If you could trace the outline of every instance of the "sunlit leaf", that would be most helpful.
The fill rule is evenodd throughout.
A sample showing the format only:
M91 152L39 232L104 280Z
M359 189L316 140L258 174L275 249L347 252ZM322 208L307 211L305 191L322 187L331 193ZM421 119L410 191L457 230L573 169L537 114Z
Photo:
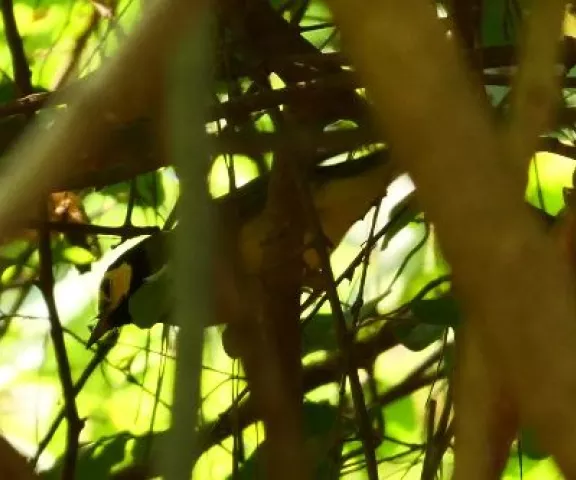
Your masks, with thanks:
M37 270L26 266L12 265L4 270L0 278L1 283L6 286L10 285L13 282L18 282L22 283L34 279L37 274Z
M71 246L63 249L62 255L64 259L78 265L83 265L91 263L96 260L93 254L88 250L79 246Z
M14 260L21 256L29 247L30 243L24 240L16 240L4 245L0 249L0 257Z
M210 192L214 197L218 197L227 194L230 190L229 173L225 156L219 156L214 161L209 178L209 186ZM235 175L236 186L239 187L254 179L258 173L256 165L252 158L244 155L233 155L232 157Z

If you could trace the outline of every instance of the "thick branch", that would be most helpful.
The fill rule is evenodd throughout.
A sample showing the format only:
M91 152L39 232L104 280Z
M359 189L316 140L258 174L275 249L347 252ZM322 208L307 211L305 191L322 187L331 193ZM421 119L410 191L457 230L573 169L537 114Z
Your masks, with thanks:
M573 409L576 393L576 302L573 295L574 281L570 271L541 224L533 217L515 192L514 180L502 167L502 151L498 136L472 86L454 42L447 39L437 20L434 5L421 1L354 3L333 0L331 4L353 58L371 93L380 126L387 134L398 160L406 166L418 186L419 197L437 228L445 253L453 268L455 283L466 311L475 313L470 318L476 322L484 344L481 348L496 370L503 374L519 402L523 419L534 426L543 444L555 457L564 473L570 478L576 476L576 416ZM419 58L414 62L406 62L405 58Z
M551 121L560 97L560 72L556 69L560 53L558 40L565 11L566 2L562 0L541 0L533 3L531 12L528 17L524 41L522 45L520 65L512 89L510 124L505 139L511 166L515 170L522 193L525 188L528 166L538 142L539 136L547 132L551 125Z
M165 58L186 19L194 16L200 2L182 2L175 1L155 3L120 51L111 61L80 89L66 111L48 131L37 124L27 132L9 154L0 184L1 199L0 204L0 229L4 233L22 219L25 213L30 214L40 198L70 171L80 151L90 151L97 145L110 124L121 123L139 116L144 97L153 96L154 91L163 87L162 77ZM163 101L160 95L158 101Z

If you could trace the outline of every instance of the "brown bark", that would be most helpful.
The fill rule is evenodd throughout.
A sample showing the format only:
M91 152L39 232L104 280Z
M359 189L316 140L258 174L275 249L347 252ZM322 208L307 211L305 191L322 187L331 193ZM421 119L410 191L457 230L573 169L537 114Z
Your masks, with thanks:
M567 478L576 478L576 461L572 453L576 447L576 417L573 406L576 396L576 305L572 273L551 238L531 214L517 194L517 180L503 164L505 157L500 138L476 93L455 42L447 39L437 19L433 4L421 1L354 3L334 0L330 3L343 33L345 43L370 91L379 125L387 134L396 157L409 170L419 190L419 198L435 224L447 258L451 262L456 287L468 318L479 331L483 355L512 392L519 405L521 419L534 427L543 446L553 454Z
M38 478L33 469L27 461L25 457L20 453L2 436L0 436L0 479L21 480L32 480Z

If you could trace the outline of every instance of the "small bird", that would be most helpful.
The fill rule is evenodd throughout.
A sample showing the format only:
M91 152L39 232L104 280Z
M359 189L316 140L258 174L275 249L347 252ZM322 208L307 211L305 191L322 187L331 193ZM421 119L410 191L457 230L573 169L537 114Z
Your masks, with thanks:
M357 159L332 165L315 167L310 176L312 195L324 233L332 246L336 247L354 222L364 216L372 205L386 193L386 188L397 173L388 160L387 151L378 151ZM130 299L166 265L166 249L169 232L151 235L123 254L108 268L101 283L99 303L99 318L88 340L89 348L109 330L131 323L136 323L130 312ZM257 274L262 264L262 246L271 233L265 211L268 177L261 176L230 194L216 199L217 215L223 224L231 218L239 224L238 251L246 274ZM232 320L236 309L241 307L242 302L228 275L225 255L216 255L215 260L215 320L216 324L227 323ZM320 265L318 257L312 249L308 249L303 254L308 272L317 272Z
M92 331L86 346L91 346L110 330L133 322L129 307L129 299L137 290L143 286L146 280L163 267L166 256L165 233L159 233L148 237L124 253L109 266L101 281L98 301L99 319Z

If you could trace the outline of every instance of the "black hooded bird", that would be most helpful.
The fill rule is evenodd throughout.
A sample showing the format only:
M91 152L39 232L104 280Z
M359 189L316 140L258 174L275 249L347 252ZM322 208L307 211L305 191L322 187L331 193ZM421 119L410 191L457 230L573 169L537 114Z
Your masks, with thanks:
M99 313L99 319L92 331L87 344L88 348L110 330L133 322L129 307L129 300L144 284L146 280L164 267L166 256L166 233L157 233L146 238L122 254L109 266L101 281L98 301Z
M386 151L379 151L357 159L327 166L315 167L310 177L312 195L324 233L332 246L336 247L352 224L364 216L375 201L386 193L386 189L396 173L390 164ZM156 273L162 269L166 262L165 247L168 233L158 233L148 237L120 256L108 269L101 284L99 307L99 319L92 332L88 343L89 347L111 329L134 322L130 312L130 298ZM264 214L268 181L267 175L250 182L233 193L215 200L219 219L235 218L240 224L238 246L246 273L258 273L262 259L262 246L270 232L268 220ZM310 249L303 253L308 269L316 272L320 262L314 251ZM225 321L216 312L218 321Z

